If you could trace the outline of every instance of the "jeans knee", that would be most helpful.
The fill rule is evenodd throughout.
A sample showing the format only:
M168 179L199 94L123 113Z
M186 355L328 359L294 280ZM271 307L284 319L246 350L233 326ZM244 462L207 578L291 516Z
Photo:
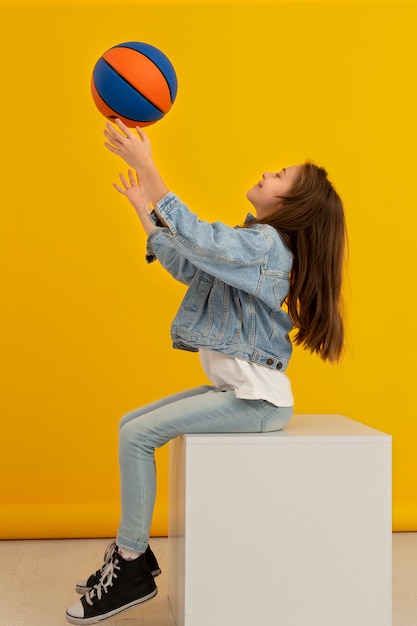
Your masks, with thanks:
M127 426L123 426L120 422L119 429L119 434L118 438L119 446L119 450L122 450L126 448L129 442L129 437L127 431L128 430Z
M119 428L119 432L131 421L134 415L134 411L133 411L126 413L121 419L120 418L118 430Z
M122 454L125 453L142 450L146 453L153 452L154 447L151 434L146 429L142 427L142 420L138 418L136 420L125 423L121 427L119 431L119 450Z

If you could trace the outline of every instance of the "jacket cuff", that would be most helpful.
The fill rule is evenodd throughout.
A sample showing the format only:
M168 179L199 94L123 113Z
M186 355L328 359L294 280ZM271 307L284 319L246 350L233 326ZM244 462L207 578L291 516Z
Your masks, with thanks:
M157 206L158 213L159 213L163 216L167 215L170 211L173 206L178 202L177 196L172 192L168 192L162 199L158 201Z
M155 210L152 210L152 211L148 216L150 220L154 225L158 227L162 227L164 226Z
M157 256L155 254L152 249L152 242L154 238L158 233L158 230L153 230L149 235L147 240L146 247L146 254L145 259L148 264L149 264L157 260Z

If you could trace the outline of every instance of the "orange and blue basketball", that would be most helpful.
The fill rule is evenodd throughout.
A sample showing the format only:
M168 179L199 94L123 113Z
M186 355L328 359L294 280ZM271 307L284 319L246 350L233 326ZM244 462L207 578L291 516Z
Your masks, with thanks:
M140 42L128 42L118 44L105 52L97 62L94 68L91 81L91 90L94 101L99 111L108 119L113 120L118 117L129 127L141 126L147 126L154 123L163 118L170 109L177 95L177 78L173 65L164 53L157 48L149 44Z

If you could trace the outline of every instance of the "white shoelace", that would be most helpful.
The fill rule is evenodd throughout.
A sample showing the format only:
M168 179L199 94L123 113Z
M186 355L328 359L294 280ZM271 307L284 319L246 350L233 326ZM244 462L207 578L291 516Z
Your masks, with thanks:
M117 559L113 560L115 561L110 561L104 570L100 579L99 583L92 588L85 596L86 602L92 606L94 602L94 597L97 596L97 599L100 600L104 592L105 595L108 591L108 588L113 586L113 579L116 579L118 577L116 571L121 569L118 564L119 563Z
M117 548L116 542L111 542L106 548L103 558L104 562L100 569L100 579L103 574L105 570L109 563L113 560L115 552Z
M111 542L107 547L104 554L104 564L102 569L104 570L105 566L109 563L112 557L113 553L116 548L116 542Z

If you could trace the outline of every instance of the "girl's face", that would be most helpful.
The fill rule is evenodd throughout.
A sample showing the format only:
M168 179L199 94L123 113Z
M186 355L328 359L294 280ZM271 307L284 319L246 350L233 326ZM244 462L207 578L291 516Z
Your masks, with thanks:
M256 210L256 214L258 219L263 217L276 210L280 202L280 198L286 196L290 190L302 166L298 165L294 165L287 168L283 168L280 172L266 172L262 175L262 179L247 192L246 196Z

